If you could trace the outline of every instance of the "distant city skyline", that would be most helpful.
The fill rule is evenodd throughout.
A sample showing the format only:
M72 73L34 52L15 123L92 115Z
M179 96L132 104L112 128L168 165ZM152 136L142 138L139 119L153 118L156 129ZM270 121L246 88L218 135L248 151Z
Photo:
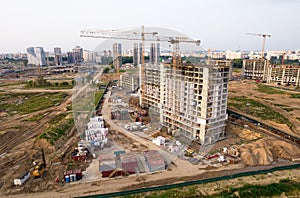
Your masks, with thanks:
M216 0L206 1L200 0L180 1L154 0L145 4L137 0L124 1L120 0L104 1L90 0L86 1L74 0L45 0L41 1L33 0L22 1L18 0L5 0L1 3L0 22L1 26L0 35L0 53L9 53L26 52L26 48L32 46L41 46L47 51L52 51L56 47L60 47L63 52L71 51L73 47L78 45L87 50L93 50L104 40L80 37L80 29L114 29L139 27L143 25L147 27L160 27L172 29L191 37L202 41L201 45L204 49L231 50L260 50L262 38L245 34L248 33L269 33L273 37L267 39L265 50L295 50L300 48L299 42L300 38L300 26L297 19L300 19L300 0L254 0L250 1L242 0Z

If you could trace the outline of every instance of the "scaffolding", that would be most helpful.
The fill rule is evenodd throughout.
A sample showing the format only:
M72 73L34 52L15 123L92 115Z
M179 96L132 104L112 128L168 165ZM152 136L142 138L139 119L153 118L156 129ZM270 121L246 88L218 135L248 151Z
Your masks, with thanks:
M300 86L300 79L299 81L300 75L300 66L298 65L272 65L268 67L268 71L266 75L267 83L278 83L284 85L289 85Z
M231 65L225 64L203 65L181 64L165 64L146 68L145 82L146 88L143 100L148 107L160 113L161 122L162 126L168 128L170 132L178 131L183 136L191 141L196 139L202 144L211 144L225 137L225 122L227 118L226 110L227 106L228 84L230 69Z

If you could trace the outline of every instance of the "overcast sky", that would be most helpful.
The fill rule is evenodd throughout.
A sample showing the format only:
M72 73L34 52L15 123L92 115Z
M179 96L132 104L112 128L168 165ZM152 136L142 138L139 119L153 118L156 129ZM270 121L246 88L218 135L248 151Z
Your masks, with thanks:
M268 33L273 36L267 39L266 50L295 49L300 49L300 0L184 0L151 0L147 1L139 0L19 0L1 0L0 23L0 53L17 52L24 52L27 46L42 46L47 51L53 51L53 47L61 47L64 52L71 50L75 45L79 45L86 49L92 50L102 41L101 39L83 38L79 37L81 29L105 29L132 28L142 26L161 27L173 29L193 38L201 40L204 49L209 48L223 50L229 49L234 50L261 50L261 37L245 35L249 33Z

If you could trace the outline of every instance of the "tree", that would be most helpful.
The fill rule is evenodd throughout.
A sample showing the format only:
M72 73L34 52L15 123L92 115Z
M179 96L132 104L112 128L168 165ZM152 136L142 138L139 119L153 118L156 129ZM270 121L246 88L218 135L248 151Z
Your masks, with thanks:
M243 59L233 59L232 63L233 61L233 68L242 68L243 64Z
M127 57L126 56L122 57L122 64L131 63L133 63L133 57L131 56Z

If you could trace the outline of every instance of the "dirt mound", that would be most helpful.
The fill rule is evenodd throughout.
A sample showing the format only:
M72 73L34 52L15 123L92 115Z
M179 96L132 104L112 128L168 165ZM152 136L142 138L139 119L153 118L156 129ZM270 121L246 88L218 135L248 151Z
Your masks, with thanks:
M269 165L275 160L279 158L284 159L291 160L300 156L300 148L295 145L288 143L284 141L269 137L270 138L261 139L255 142L240 146L239 148L243 162L247 165L251 166L262 165Z
M47 153L51 153L55 151L55 147L50 144L47 140L43 139L39 139L36 141L35 142L33 146L34 149L44 149Z

